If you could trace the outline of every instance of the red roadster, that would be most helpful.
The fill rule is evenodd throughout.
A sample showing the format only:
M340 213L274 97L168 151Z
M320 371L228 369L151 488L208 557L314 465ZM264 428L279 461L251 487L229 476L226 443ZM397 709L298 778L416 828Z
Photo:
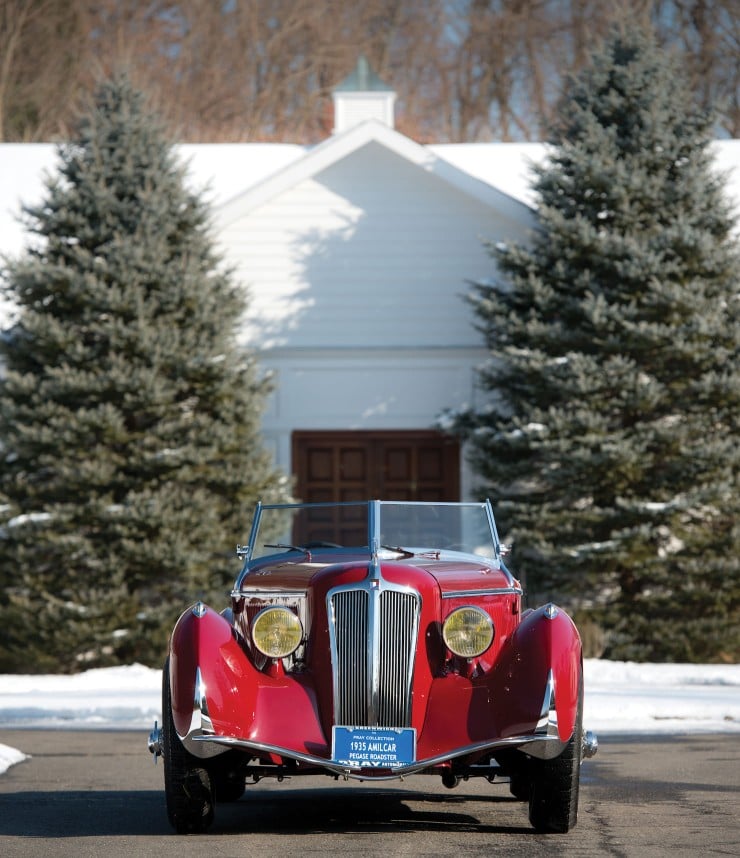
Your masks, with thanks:
M508 780L512 795L529 803L529 820L538 831L567 832L576 822L581 761L596 752L596 738L582 729L583 677L580 636L569 616L551 603L532 611L522 609L522 587L505 567L490 503L418 503L374 501L338 504L257 505L248 545L236 548L244 563L233 588L230 607L218 611L198 601L181 615L174 628L163 674L163 726L152 731L148 749L164 758L166 804L170 822L178 832L205 831L212 822L216 803L235 800L261 778L325 774L345 779L380 780L418 774L437 775L448 788L469 777Z

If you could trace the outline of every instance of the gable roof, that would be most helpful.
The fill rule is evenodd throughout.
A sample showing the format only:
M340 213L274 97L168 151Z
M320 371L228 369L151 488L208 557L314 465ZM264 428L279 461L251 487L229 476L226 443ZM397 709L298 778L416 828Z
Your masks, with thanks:
M247 214L255 208L301 182L314 177L322 171L371 143L375 143L445 182L456 189L499 211L514 221L529 221L531 210L529 206L436 154L433 148L421 145L377 120L368 120L328 139L311 149L302 157L218 207L214 217L218 225L224 226Z

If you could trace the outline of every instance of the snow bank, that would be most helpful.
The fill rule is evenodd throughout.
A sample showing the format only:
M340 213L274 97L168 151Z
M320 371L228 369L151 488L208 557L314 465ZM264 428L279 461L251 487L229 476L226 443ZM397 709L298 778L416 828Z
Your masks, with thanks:
M151 725L155 718L160 718L161 702L161 671L135 664L130 666L90 670L74 675L0 675L0 728L101 728L142 729Z
M619 733L635 733L740 732L740 665L639 664L591 659L584 662L584 676L586 692L583 723L598 734Z
M6 771L9 767L26 759L29 757L16 749L0 743L0 773Z

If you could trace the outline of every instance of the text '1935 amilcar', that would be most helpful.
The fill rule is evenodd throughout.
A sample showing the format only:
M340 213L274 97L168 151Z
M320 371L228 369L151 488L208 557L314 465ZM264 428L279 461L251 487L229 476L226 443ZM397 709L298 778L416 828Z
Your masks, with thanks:
M236 548L244 563L234 585L229 606L220 611L199 602L185 610L174 627L163 675L163 724L149 735L149 751L163 758L168 818L178 833L205 831L213 821L216 803L234 801L261 778L325 774L339 779L369 781L435 774L447 788L474 777L507 782L513 797L528 802L530 823L539 831L566 832L576 823L581 761L596 752L596 738L581 726L584 694L581 639L570 617L553 603L525 611L520 583L506 569L490 503L422 503L373 501L337 504L258 504L247 545Z

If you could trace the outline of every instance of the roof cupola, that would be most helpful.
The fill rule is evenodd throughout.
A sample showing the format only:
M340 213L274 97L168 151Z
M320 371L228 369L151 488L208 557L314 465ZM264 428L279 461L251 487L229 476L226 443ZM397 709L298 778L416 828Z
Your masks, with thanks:
M392 128L394 127L394 105L397 94L385 84L372 69L364 56L360 56L354 71L333 89L334 110L334 134L340 133L367 120L374 119Z

